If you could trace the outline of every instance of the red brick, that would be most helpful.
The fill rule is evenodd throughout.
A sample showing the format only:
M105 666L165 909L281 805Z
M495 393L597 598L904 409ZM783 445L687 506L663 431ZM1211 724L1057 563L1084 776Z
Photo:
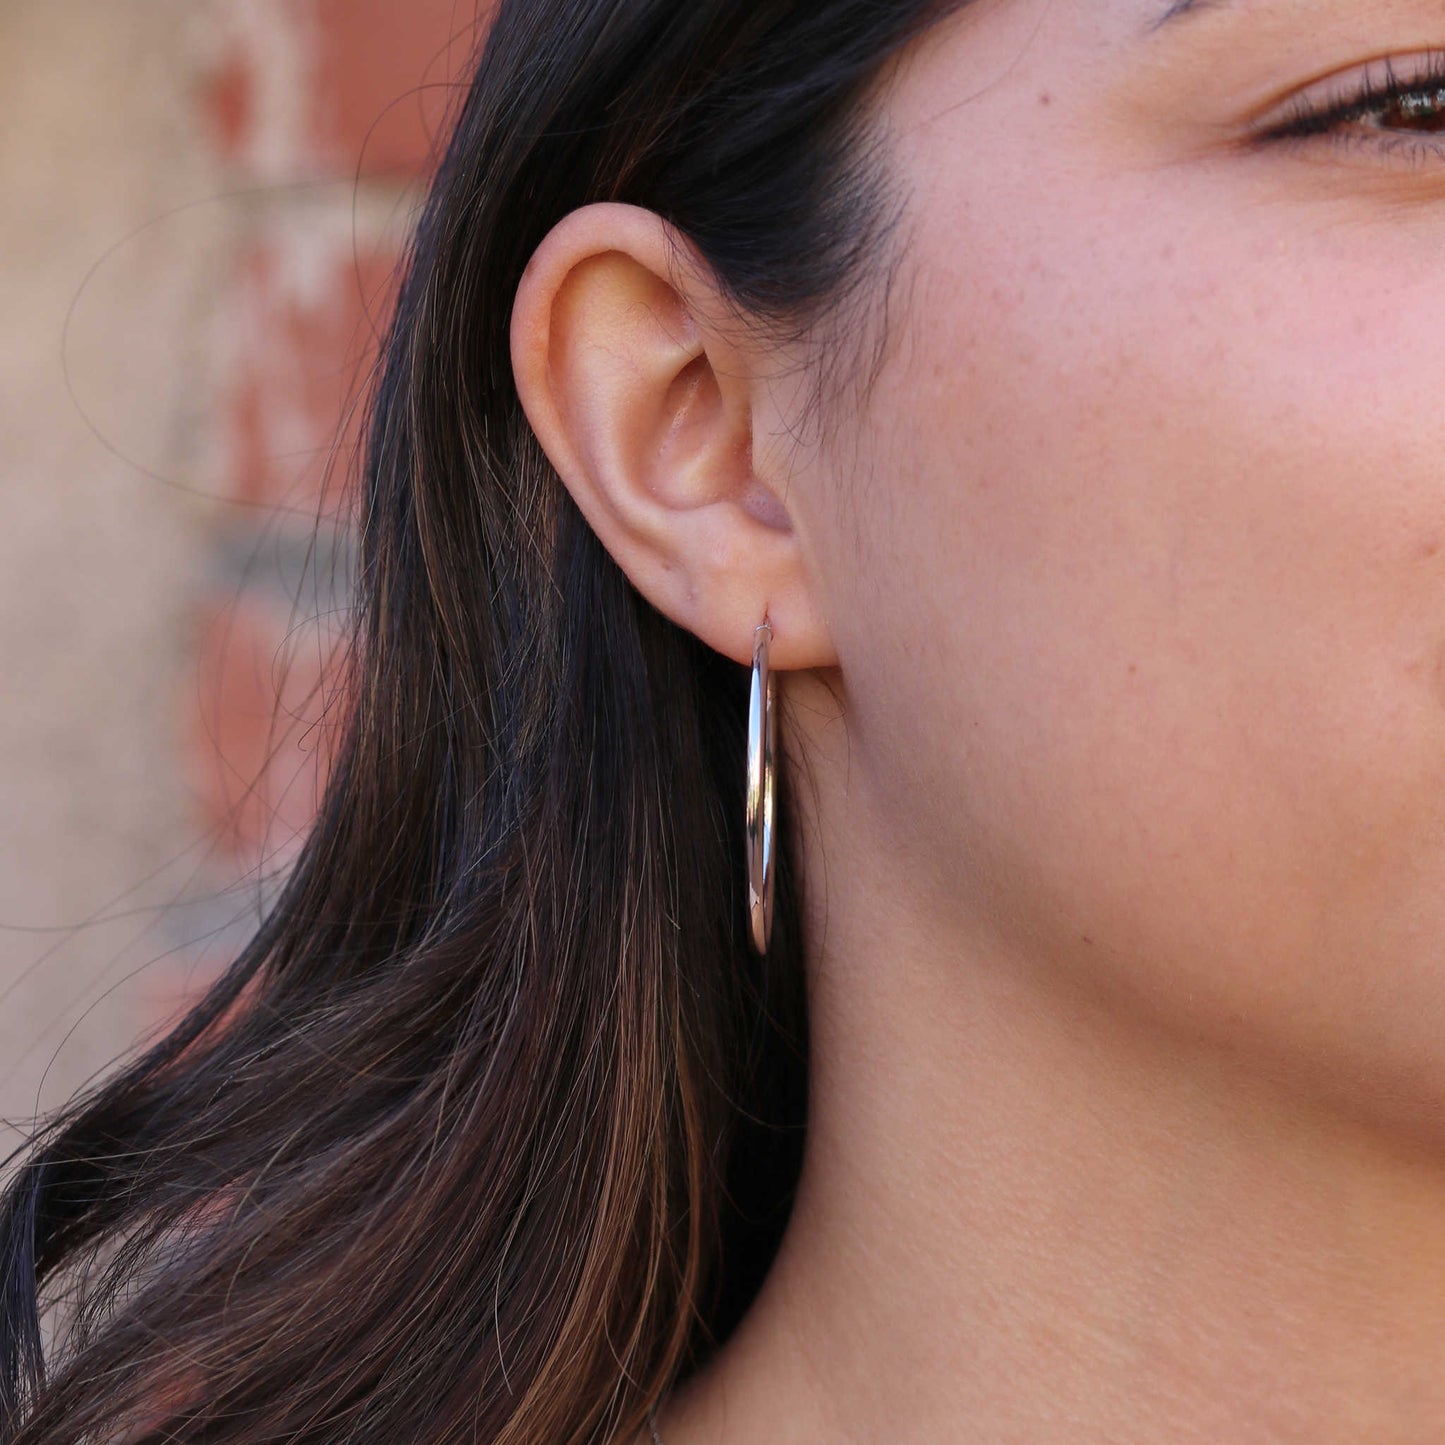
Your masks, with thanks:
M431 168L447 113L467 72L479 31L479 0L293 0L310 8L318 39L315 98L316 152L344 174L423 173Z
M267 5L232 14L202 97L202 110L222 156L269 180L388 176L405 181L429 171L448 115L470 71L493 0L267 0Z
M223 400L224 447L230 495L239 501L291 514L303 524L320 514L333 519L343 513L357 464L367 392L394 297L396 258L390 253L354 253L349 237L340 232L328 240L321 234L259 243L241 262L232 303L234 354ZM288 254L287 246L304 248L306 255Z
M209 87L203 97L204 110L210 122L221 153L229 159L239 159L256 123L255 112L257 102L254 71L249 57L239 46L232 46L212 75Z
M201 822L222 853L246 869L285 860L300 843L315 814L333 750L343 679L337 629L303 617L294 622L285 601L243 591L238 597L213 603L200 615L196 694L187 704L188 748Z

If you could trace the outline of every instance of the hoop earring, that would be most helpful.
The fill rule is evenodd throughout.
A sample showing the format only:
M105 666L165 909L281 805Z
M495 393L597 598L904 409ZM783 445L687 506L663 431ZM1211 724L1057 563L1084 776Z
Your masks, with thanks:
M766 620L755 629L748 722L748 759L746 825L749 907L752 942L758 954L766 955L770 936L774 893L773 862L773 839L775 810L776 680L769 669L769 649L772 638L771 625Z

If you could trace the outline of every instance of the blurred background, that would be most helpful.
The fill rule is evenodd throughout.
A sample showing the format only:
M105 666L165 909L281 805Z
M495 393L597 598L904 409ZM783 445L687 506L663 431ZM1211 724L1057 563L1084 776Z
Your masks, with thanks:
M0 0L0 807L0 1156L29 1124L162 1025L247 937L309 819L325 764L329 665L346 600L347 498L356 424L400 254L448 113L479 37L479 0Z

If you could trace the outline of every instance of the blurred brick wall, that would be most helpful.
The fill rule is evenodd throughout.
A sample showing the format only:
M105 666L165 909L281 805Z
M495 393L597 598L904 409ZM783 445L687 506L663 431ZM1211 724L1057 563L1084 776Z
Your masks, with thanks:
M326 729L319 727L351 550L344 495L354 460L356 417L389 304L395 268L450 107L479 37L476 0L6 0L0 7L0 75L16 125L0 133L0 671L0 1095L0 1118L20 1122L58 1102L176 1008L247 936L311 815L324 766Z
M238 238L223 312L228 354L215 405L229 508L216 543L215 587L198 607L198 705L192 717L191 761L209 829L221 844L212 870L265 882L282 870L311 817L325 770L327 704L335 685L328 662L339 634L349 551L348 485L354 478L366 389L389 312L399 253L478 35L477 6L457 0L256 0L231 7L203 99L210 136L233 187L262 196ZM234 928L218 917L210 951L223 959L255 922L247 913Z

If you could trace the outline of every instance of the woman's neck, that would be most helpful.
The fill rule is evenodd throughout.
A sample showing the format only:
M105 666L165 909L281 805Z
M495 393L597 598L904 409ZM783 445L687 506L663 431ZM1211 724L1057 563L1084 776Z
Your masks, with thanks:
M1026 974L970 947L938 948L907 907L869 914L872 891L834 877L824 955L810 961L812 1082L808 1146L796 1207L774 1270L744 1324L710 1367L679 1389L659 1416L666 1445L820 1445L844 1442L1026 1441L1033 1445L1110 1441L1434 1445L1445 1417L1445 1152L1348 1121L1217 1046L1206 1047L1020 978Z

